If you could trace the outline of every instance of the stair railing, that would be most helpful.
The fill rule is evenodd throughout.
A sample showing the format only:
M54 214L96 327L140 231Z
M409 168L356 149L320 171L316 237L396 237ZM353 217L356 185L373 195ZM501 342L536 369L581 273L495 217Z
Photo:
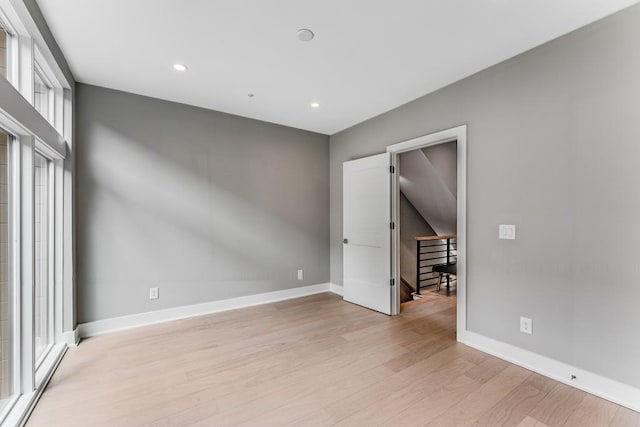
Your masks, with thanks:
M438 279L438 274L433 272L433 267L437 265L448 264L452 264L457 262L457 235L442 235L440 236L428 236L416 237L416 293L421 295L421 289L427 287L437 285ZM449 289L451 282L450 275L447 274L447 289Z

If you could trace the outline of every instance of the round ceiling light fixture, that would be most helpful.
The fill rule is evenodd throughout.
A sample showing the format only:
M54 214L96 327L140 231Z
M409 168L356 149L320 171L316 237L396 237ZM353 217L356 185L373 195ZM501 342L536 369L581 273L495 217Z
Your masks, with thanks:
M311 108L319 108L320 104L317 102L312 102L310 105Z
M297 32L297 36L300 41L304 42L308 42L314 39L314 35L313 31L309 29L303 28L304 29L299 29Z
M174 70L178 71L183 72L188 70L188 67L186 65L179 63L177 63L173 65Z

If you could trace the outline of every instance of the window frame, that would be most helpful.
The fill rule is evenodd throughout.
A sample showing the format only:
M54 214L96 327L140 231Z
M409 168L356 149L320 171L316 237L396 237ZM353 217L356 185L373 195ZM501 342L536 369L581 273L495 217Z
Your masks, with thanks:
M67 346L63 339L61 318L62 283L57 272L61 265L57 251L62 245L62 217L59 209L62 182L56 178L62 171L63 159L57 152L31 135L24 134L18 125L9 123L4 115L0 113L0 126L8 136L8 167L10 163L8 178L8 195L10 202L8 235L11 243L8 254L9 286L9 296L12 307L11 313L12 397L0 414L0 424L6 420L16 423L23 419L38 397L62 357ZM47 195L47 238L47 286L49 293L48 302L48 333L51 341L39 359L35 358L35 173L35 153L46 159L49 184Z
M9 184L10 210L9 217L10 261L9 270L12 310L11 335L15 344L11 347L12 365L12 396L0 415L0 424L19 425L23 423L65 352L67 344L72 345L73 326L73 241L72 220L73 164L65 162L73 132L73 81L67 69L61 68L25 4L18 0L0 0L0 21L10 36L7 66L7 79L0 78L0 91L3 104L0 109L0 126L9 136L8 153L11 164ZM49 291L47 327L51 343L39 359L35 360L34 276L35 258L34 224L35 214L34 183L35 152L48 159L48 210L47 287ZM39 71L51 86L49 105L50 116L49 121L36 110L34 103L35 74ZM24 98L32 106L31 110L24 108Z
M19 83L19 58L18 54L19 50L19 40L18 31L16 31L15 27L11 25L11 20L0 7L0 25L5 31L7 35L7 53L6 64L7 72L6 79L17 88Z
M11 357L10 361L11 377L11 395L10 399L0 413L0 424L9 414L20 398L20 376L15 374L21 371L21 348L18 342L21 336L20 323L21 306L20 289L20 242L18 238L20 223L20 207L18 203L9 203L9 201L19 200L19 186L20 176L19 167L20 157L16 152L19 148L18 138L10 131L0 127L0 131L7 135L7 193L9 207L8 212L8 249L7 258L8 300L10 308L11 324L10 333Z
M54 160L42 151L37 140L34 152L34 168L35 166L35 156L40 155L46 162L47 188L47 215L46 219L47 225L46 232L47 236L46 261L47 316L47 330L48 344L40 356L34 359L35 363L35 370L37 373L43 365L56 342L55 313L55 296L56 290L54 281L55 269L55 230L56 226L55 221L55 179ZM36 309L34 303L34 319ZM35 334L33 335L35 350ZM34 193L36 183L34 178ZM35 224L35 209L34 211L34 226Z
M47 120L60 134L64 134L64 116L65 112L64 99L64 86L56 76L56 74L50 66L38 45L36 44L33 49L34 53L33 67L34 69L33 100L32 102L35 107L35 75L38 75L48 89L48 115L43 115Z
M56 95L54 90L54 86L49 79L36 60L34 63L34 70L33 99L34 97L33 105L48 122L55 126L55 99ZM46 92L46 103L44 106L45 110L44 112L39 110L36 104L36 93L37 87L36 78L40 79Z

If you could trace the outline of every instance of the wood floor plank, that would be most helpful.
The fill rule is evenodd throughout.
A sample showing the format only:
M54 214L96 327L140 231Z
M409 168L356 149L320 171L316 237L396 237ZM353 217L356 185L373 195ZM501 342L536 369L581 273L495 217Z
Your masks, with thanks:
M522 422L517 425L517 427L550 427L545 424L539 421L532 417L528 416L522 421Z
M549 393L541 403L533 409L530 415L534 418L546 424L550 427L558 427L564 425L572 414L577 408L585 397L586 393L567 385L558 383Z
M525 380L525 384L530 385L547 394L553 390L558 383L558 382L554 380L536 373L533 374Z
M322 402L326 405L339 401L361 391L375 387L383 388L387 381L394 373L385 366L381 365L357 375L347 377L322 387L314 387L312 392L290 400L283 405L264 412L259 415L249 413L240 424L247 427L256 425L277 427L299 422L305 415L317 410L318 403Z
M397 411L401 411L413 406L425 396L434 394L446 386L452 379L460 376L474 366L469 362L462 359L456 359L425 376L415 378L412 382L394 391L383 394L381 399L377 399L368 405L365 403L360 405L358 410L334 425L339 426L367 426L390 425L394 423ZM394 380L392 376L385 385Z
M540 403L547 393L540 390L526 383L526 381L517 387L503 399L501 400L492 408L477 420L473 425L477 427L486 426L486 427L511 426L517 425L524 420L531 411Z
M412 406L399 413L392 423L395 425L405 427L414 426L416 427L425 425L446 413L451 407L457 404L483 385L473 380L465 375L453 379L442 388L433 392L432 394L423 396L422 399Z
M612 426L612 422L617 412L618 406L613 403L604 400L592 395L587 394L575 410L569 417L564 425L566 427L589 427Z
M361 372L377 366L384 367L382 362L405 350L399 346L385 346L377 348L371 353L358 358L337 356L315 366L311 369L300 370L265 384L252 387L250 383L243 388L243 400L239 400L235 394L226 394L219 396L209 391L198 397L202 402L194 407L190 407L170 417L172 421L178 424L186 424L207 419L213 424L217 421L224 420L231 416L238 422L242 422L253 414L257 413L261 414L273 408L277 408L302 397L306 396L316 388L324 388L346 377L352 378ZM241 414L236 408L240 405L249 405L255 412ZM215 410L209 403L213 399L222 409Z
M488 358L488 359L479 364L475 368L471 369L464 374L468 377L483 384L491 379L504 370L509 366L509 363L503 360L496 358Z
M615 427L640 427L640 413L631 410L624 407L619 406L614 417L611 422L611 425Z
M445 413L428 424L426 424L432 427L443 426L466 426L471 425L482 416L485 412L489 410L531 375L531 372L514 365L510 366L485 383L479 388L452 407Z
M640 427L640 415L528 371L456 342L455 338L456 298L427 292L421 300L404 304L402 316L389 317L346 302L332 294L320 294L298 299L171 322L87 339L68 351L27 423L28 427L177 426L284 426L377 425L412 426L519 425L523 427L544 427L609 424L615 426Z
M427 358L407 369L397 373L383 384L381 388L370 388L350 396L340 401L322 407L323 417L330 419L332 424L337 422L351 415L363 406L369 406L384 398L388 394L404 390L426 376L450 364L455 350L452 345L441 351ZM470 364L467 362L467 368ZM384 365L388 367L386 362Z

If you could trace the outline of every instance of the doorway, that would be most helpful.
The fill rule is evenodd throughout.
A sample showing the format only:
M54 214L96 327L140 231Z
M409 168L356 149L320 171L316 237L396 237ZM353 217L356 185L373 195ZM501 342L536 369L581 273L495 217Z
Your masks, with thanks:
M401 258L400 213L401 195L398 168L401 154L443 144L455 143L456 180L455 185L455 257L456 265L455 278L456 316L458 332L466 331L466 177L466 125L460 126L388 146L385 153L345 162L343 166L343 294L345 300L386 314L397 315L401 313ZM449 276L450 292L453 275L449 273L443 277Z
M399 253L399 283L401 311L411 304L423 303L437 295L455 300L456 292L457 274L457 141L455 140L399 153L396 164L398 180L398 201L399 213L396 225L400 234Z
M404 278L412 287L410 292L416 294L416 300L426 293L446 294L447 277L449 296L456 298L456 321L458 330L466 330L466 179L467 161L466 154L467 126L463 125L388 146L386 151L392 154L392 163L396 171L392 177L392 216L397 225L392 232L392 255L391 259L392 273L396 283L401 284L392 289L392 315L401 314L403 272L414 275L410 278ZM421 189L419 185L413 187L407 182L401 183L405 179L423 179L440 180L435 184L430 184L428 192L437 200L416 197L416 188ZM407 220L416 219L421 210L429 227L419 221L415 224L407 224ZM414 177L415 172L403 170L403 159L406 169L423 169ZM412 198L419 207L408 205ZM451 168L455 163L455 173L444 169ZM410 262L415 263L413 268L407 268ZM440 291L435 290L440 279ZM421 205L430 202L430 207ZM403 237L403 218L405 232ZM455 262L455 269L450 268Z

